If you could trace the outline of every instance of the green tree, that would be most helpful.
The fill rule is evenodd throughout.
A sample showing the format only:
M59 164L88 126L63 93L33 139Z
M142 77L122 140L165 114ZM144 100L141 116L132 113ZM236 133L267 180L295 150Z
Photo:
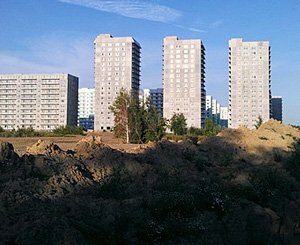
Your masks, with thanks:
M211 136L216 135L219 131L220 133L221 129L219 125L215 125L215 124L212 119L208 118L206 118L205 123L204 134L207 136Z
M129 106L129 122L130 138L130 142L133 143L144 143L145 139L145 128L144 107L140 105L139 100L137 96L132 96L130 105Z
M203 129L195 127L193 127L193 126L189 128L187 132L188 135L193 136L197 136L202 135L204 134Z
M187 130L186 118L184 117L183 113L178 113L180 114L174 114L171 119L170 122L170 128L172 132L174 132L175 135L182 135L186 134Z
M257 120L255 125L254 125L257 130L263 123L263 120L261 116L259 115L258 119Z
M166 125L166 120L160 116L156 109L150 103L144 108L146 108L144 113L145 125L145 140L148 141L158 141L162 139L165 134L167 123Z
M112 112L114 115L114 120L115 124L113 130L116 137L126 140L126 143L130 143L130 137L129 116L129 109L131 101L131 97L129 93L124 89L121 89L113 104L110 108Z

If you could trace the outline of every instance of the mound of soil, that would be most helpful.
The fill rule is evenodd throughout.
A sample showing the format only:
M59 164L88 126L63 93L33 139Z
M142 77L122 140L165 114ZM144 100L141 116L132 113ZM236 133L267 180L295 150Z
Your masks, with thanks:
M234 130L225 130L215 137L211 137L199 143L188 141L177 143L163 141L143 147L138 147L132 152L118 151L104 144L100 137L93 135L87 136L78 142L74 151L64 151L51 142L41 140L29 147L23 156L17 156L11 144L2 142L0 148L0 241L4 244L131 244L139 243L194 244L300 244L300 149L299 145L300 131L270 119L257 130L240 129Z

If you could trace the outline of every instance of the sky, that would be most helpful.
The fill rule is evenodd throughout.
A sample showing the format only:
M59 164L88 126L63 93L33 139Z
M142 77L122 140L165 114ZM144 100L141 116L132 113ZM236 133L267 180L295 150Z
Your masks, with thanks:
M162 87L162 41L165 36L177 36L183 39L196 38L203 40L206 50L206 81L207 95L211 95L215 98L225 107L228 103L228 39L233 38L242 38L246 41L269 41L271 46L271 56L272 75L271 79L272 95L278 95L283 96L283 119L285 123L300 125L300 0L294 0L180 0L26 0L0 0L0 73L70 73L79 77L80 81L80 87L94 87L93 71L94 41L97 35L104 33L109 33L114 36L133 36L142 46L142 65L141 88L153 88Z

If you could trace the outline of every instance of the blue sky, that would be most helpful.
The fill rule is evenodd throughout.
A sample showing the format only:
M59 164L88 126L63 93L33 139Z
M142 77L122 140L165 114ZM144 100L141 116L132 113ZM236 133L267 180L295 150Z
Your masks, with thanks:
M0 0L0 73L27 73L68 72L80 76L80 87L93 87L93 42L96 36L101 33L110 33L114 36L132 36L142 45L142 77L141 86L151 88L162 87L162 39L169 35L175 35L181 38L197 38L202 39L206 48L206 56L207 62L206 77L207 93L213 96L226 106L228 99L228 39L235 37L240 37L246 40L269 40L272 47L272 95L283 95L284 107L284 123L300 124L300 1L296 0L283 1L278 0L147 0L6 0Z

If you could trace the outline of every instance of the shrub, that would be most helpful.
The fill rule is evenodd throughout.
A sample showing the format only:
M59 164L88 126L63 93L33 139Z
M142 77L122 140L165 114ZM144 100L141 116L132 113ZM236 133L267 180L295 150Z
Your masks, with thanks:
M77 126L63 126L59 127L53 130L52 133L56 136L74 135L83 135L84 132L82 128Z
M289 198L291 195L291 191L295 190L295 179L289 175L286 171L279 169L273 168L267 167L269 168L264 168L256 171L250 179L250 181L257 195L257 200L261 205L266 206L276 206L285 197Z
M31 127L27 128L18 128L16 131L15 129L8 131L3 130L2 132L0 129L0 136L5 137L34 137L41 136L41 133L39 132L37 132Z
M187 132L188 135L193 136L197 136L204 135L203 129L194 127L190 127Z

